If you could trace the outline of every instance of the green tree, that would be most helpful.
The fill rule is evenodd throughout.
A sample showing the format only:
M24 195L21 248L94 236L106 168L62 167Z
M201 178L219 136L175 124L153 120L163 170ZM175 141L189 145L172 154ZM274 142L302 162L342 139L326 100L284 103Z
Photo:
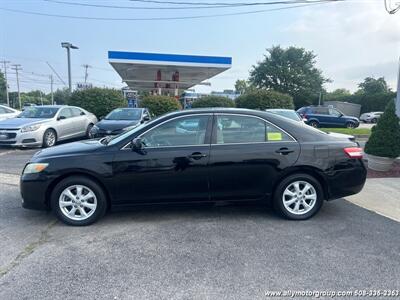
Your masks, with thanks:
M215 96L211 95L209 96L205 96L193 102L192 107L193 108L197 108L216 107L234 107L235 105L234 101L226 97L220 96Z
M247 81L245 80L240 80L238 79L235 84L235 88L236 92L240 94L244 94L247 90L249 87L249 85Z
M350 91L346 89L342 88L338 89L337 89L331 92L329 92L324 95L324 101L344 101L350 97L352 95Z
M4 75L0 70L0 103L5 103L7 102L6 93L6 83Z
M149 96L142 97L144 98L140 101L140 106L143 107L148 108L151 114L155 115L153 116L158 116L163 114L181 109L181 105L178 100L177 100L173 97L167 96L149 95Z
M372 128L372 133L370 137L365 146L365 152L369 154L382 157L397 158L400 154L400 121L395 112L395 101L390 101L384 113L378 121L377 125Z
M366 77L363 82L358 85L359 89L358 93L369 94L386 93L390 91L384 77L379 77L381 78L376 79L372 77Z
M282 48L279 46L274 46L268 49L263 61L254 66L250 73L250 83L258 88L266 89L270 89L291 95L293 97L295 106L298 107L314 103L318 100L318 93L323 90L323 83L330 81L322 76L322 71L316 68L316 55L311 51L307 51L303 48L292 47L286 48Z
M294 109L293 98L289 95L278 92L270 90L256 90L258 91L253 91L240 96L236 100L236 106L241 108L258 109L262 110L275 108Z
M54 93L54 103L60 105L67 104L69 101L70 97L69 90L66 88L62 89L57 89ZM50 98L51 100L51 97Z
M74 91L69 100L67 104L81 107L96 115L98 118L103 117L115 108L122 107L126 106L126 102L120 90L105 88L93 88L91 89Z

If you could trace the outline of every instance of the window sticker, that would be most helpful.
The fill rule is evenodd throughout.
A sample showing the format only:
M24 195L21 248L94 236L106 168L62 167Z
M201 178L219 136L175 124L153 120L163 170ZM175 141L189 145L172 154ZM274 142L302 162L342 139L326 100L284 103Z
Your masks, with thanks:
M283 140L282 133L278 132L268 132L267 135L267 140L270 141L281 141Z

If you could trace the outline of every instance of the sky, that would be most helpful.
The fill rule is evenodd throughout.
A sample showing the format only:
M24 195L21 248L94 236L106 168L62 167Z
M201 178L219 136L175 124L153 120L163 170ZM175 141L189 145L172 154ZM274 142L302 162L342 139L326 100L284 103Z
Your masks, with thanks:
M133 7L148 7L159 8L148 10L86 7L43 0L0 0L0 60L7 60L14 64L21 64L21 91L40 89L46 92L50 91L49 75L53 73L46 62L50 64L67 84L66 51L60 45L64 40L77 45L80 49L72 51L72 71L73 83L82 82L84 77L83 64L90 64L88 80L95 85L119 88L124 86L121 79L108 63L107 54L109 50L121 51L230 56L233 60L231 69L211 79L211 87L197 86L195 91L206 92L233 89L236 79L247 79L252 66L262 59L268 48L274 45L302 47L315 53L318 67L331 82L324 86L329 92L337 88L345 88L355 92L359 83L368 76L385 78L391 88L395 89L399 65L400 49L400 12L391 16L385 11L384 0L346 0L339 2L242 15L193 19L137 21L71 19L33 15L1 10L2 8L32 12L74 16L116 18L146 18L202 16L270 9L277 6L265 6L232 8L182 9L164 10L159 7L183 7L182 5L142 3L126 0L113 1L101 0L59 0L65 2ZM10 91L16 90L16 76L9 66L8 71ZM198 0L190 2L270 2L273 0L232 0L204 1ZM56 89L65 85L54 74ZM393 7L398 0L388 0Z

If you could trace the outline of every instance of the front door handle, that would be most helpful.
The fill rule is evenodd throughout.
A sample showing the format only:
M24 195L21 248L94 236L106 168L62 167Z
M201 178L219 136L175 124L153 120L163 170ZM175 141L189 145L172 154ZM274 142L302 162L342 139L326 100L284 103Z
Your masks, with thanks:
M195 152L190 155L188 157L195 160L198 160L202 158L207 157L207 155L205 154L203 154L199 152Z
M294 150L289 150L289 149L285 147L283 148L279 148L281 149L274 151L277 153L283 155L287 155L294 152Z

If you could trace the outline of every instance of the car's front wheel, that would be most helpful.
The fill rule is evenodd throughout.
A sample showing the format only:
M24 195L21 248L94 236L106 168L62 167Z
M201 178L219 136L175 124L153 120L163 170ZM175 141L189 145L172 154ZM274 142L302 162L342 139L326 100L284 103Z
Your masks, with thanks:
M81 226L89 225L95 222L105 214L107 207L107 203L106 196L102 188L94 181L88 178L81 176L71 176L73 177L68 177L57 184L52 193L51 198L51 208L59 219L68 225Z
M94 138L94 136L92 132L92 129L94 125L93 124L89 124L86 130L86 138L90 139Z
M57 141L57 136L56 132L52 129L47 129L44 134L43 137L43 141L42 146L45 148L51 147L55 145Z
M309 125L315 128L318 128L319 127L319 123L316 121L311 121L310 120Z
M274 194L273 203L275 210L283 216L289 219L296 220L304 220L309 218L316 214L322 206L323 200L323 192L320 183L313 177L307 174L294 174L283 179L277 187Z

